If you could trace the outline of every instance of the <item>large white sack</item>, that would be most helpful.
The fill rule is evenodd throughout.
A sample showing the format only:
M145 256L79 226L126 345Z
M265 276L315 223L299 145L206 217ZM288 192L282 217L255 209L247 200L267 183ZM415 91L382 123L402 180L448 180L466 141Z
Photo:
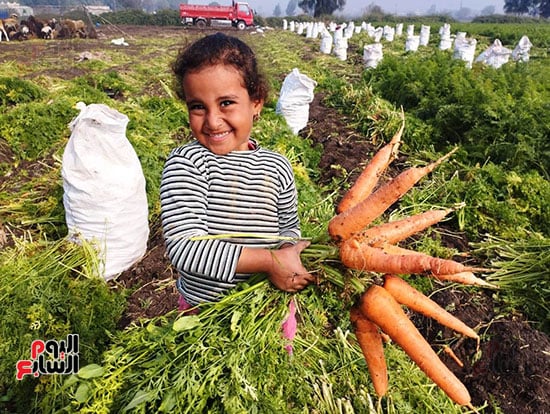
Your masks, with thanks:
M403 23L398 23L395 28L395 36L398 37L402 36L403 30Z
M395 30L394 28L387 25L386 24L383 28L383 37L386 41L391 42L394 40L395 34Z
M485 51L481 53L475 61L483 63L498 69L504 64L508 62L512 52L511 50L503 46L499 39L495 39L492 45L488 47Z
M405 42L405 50L408 52L415 52L417 51L419 46L420 36L416 35L408 35Z
M320 52L326 54L330 54L332 49L333 41L332 35L330 34L328 30L324 30L322 33L321 37L320 46Z
M340 38L334 40L334 48L333 52L335 56L339 59L343 61L347 60L348 39L345 37L340 37Z
M101 276L106 280L110 280L142 258L145 252L149 233L148 218L148 207L145 186L145 181L140 162L132 146L125 136L128 117L103 104L92 104L87 106L80 102L81 113L68 124L72 134L65 148L62 160L63 200L69 236L77 241L79 236L96 243L102 262Z
M296 134L307 125L309 117L309 105L315 96L313 92L317 82L311 79L307 76L299 72L298 68L294 68L285 78L282 85L278 101L276 105L276 113L282 114L291 130Z
M529 61L529 55L531 47L533 46L528 37L524 34L512 52L512 59L515 61L525 62Z
M430 36L431 27L426 25L421 25L420 35L419 40L419 45L422 46L427 46L429 42Z
M468 39L459 31L455 40L455 44L454 49L453 58L463 60L466 64L466 68L471 68L474 58L476 48L477 44L477 39L473 38Z
M380 42L382 38L384 32L384 28L382 27L376 27L376 28L373 33L372 38L374 41L375 42Z
M383 58L383 48L381 43L375 43L373 44L364 45L363 60L366 68L376 68L378 64Z
M439 49L443 51L444 50L448 50L452 48L453 44L453 40L451 36L445 37L447 36L441 36L440 40Z

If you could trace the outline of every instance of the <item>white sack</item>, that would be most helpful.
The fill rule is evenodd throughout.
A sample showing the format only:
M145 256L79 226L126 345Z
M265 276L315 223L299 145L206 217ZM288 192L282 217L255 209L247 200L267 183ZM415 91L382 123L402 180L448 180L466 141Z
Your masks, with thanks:
M451 36L449 34L448 38L447 36L442 36L440 39L439 49L443 51L443 50L447 50L451 49L453 44L453 40Z
M420 35L419 44L421 46L427 46L429 42L430 37L430 33L431 27L426 25L421 25Z
M471 68L472 67L477 41L475 38L468 39L462 36L460 31L455 40L455 44L453 57L456 59L460 59L466 62L466 67Z
M374 42L380 42L381 39L383 35L384 29L383 27L377 27L374 31L374 32L372 36Z
M439 31L439 35L442 37L450 37L451 35L451 28L449 23L444 23L443 26L440 27Z
M395 30L394 28L387 25L383 27L383 36L386 41L391 42L394 40L395 34Z
M96 243L102 260L102 278L110 280L142 258L145 253L149 233L148 220L148 207L145 186L145 180L138 157L125 135L128 117L102 104L80 105L81 113L69 123L71 135L64 151L62 162L63 200L69 236L77 240L79 236Z
M414 52L418 50L420 38L420 36L416 35L410 35L406 37L405 48L406 52L410 51Z
M306 27L306 38L312 38L313 36L313 24L307 24Z
M334 48L333 52L336 57L340 60L344 61L347 60L348 39L344 37L340 37L340 38L334 40Z
M508 62L512 52L511 50L503 46L499 39L495 39L492 45L488 47L485 51L481 53L475 61L483 63L498 69L504 64Z
M317 38L318 38L320 30L319 29L319 25L318 23L314 23L312 26L312 30L311 37L316 39Z
M291 130L296 134L307 125L309 117L309 105L312 101L314 97L314 89L317 83L305 75L300 73L298 69L294 68L285 78L282 85L278 101L276 105L276 113L282 114Z
M320 52L326 54L330 54L332 49L333 41L333 39L330 33L326 30L322 33L321 37L320 48Z
M398 37L402 36L403 30L403 23L398 23L395 28L395 36Z
M369 68L376 68L378 64L383 58L383 49L381 43L375 43L373 44L369 44L364 46L363 60L366 67Z
M512 60L517 61L525 62L529 61L529 53L532 46L533 46L528 37L524 34L512 52Z

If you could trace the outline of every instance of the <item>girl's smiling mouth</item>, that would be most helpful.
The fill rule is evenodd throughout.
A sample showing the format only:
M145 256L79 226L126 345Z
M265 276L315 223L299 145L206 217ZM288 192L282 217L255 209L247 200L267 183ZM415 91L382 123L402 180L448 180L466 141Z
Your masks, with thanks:
M227 130L229 131L219 132L204 132L204 135L211 139L216 140L222 140L232 132L232 130Z

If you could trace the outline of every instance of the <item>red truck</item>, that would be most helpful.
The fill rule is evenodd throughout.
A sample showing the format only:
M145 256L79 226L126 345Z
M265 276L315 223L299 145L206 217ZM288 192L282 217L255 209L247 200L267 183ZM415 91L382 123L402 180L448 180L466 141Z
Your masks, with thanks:
M183 24L191 24L201 28L212 25L212 22L224 22L228 23L240 30L244 30L246 27L254 25L254 10L245 2L233 1L231 6L218 6L200 5L180 4L180 17Z

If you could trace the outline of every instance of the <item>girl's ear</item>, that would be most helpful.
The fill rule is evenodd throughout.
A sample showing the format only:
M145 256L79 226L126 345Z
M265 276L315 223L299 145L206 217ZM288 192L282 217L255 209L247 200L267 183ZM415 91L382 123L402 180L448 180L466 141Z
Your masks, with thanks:
M253 105L254 113L259 115L262 109L264 104L264 100L262 98L261 100L257 100L253 102Z

